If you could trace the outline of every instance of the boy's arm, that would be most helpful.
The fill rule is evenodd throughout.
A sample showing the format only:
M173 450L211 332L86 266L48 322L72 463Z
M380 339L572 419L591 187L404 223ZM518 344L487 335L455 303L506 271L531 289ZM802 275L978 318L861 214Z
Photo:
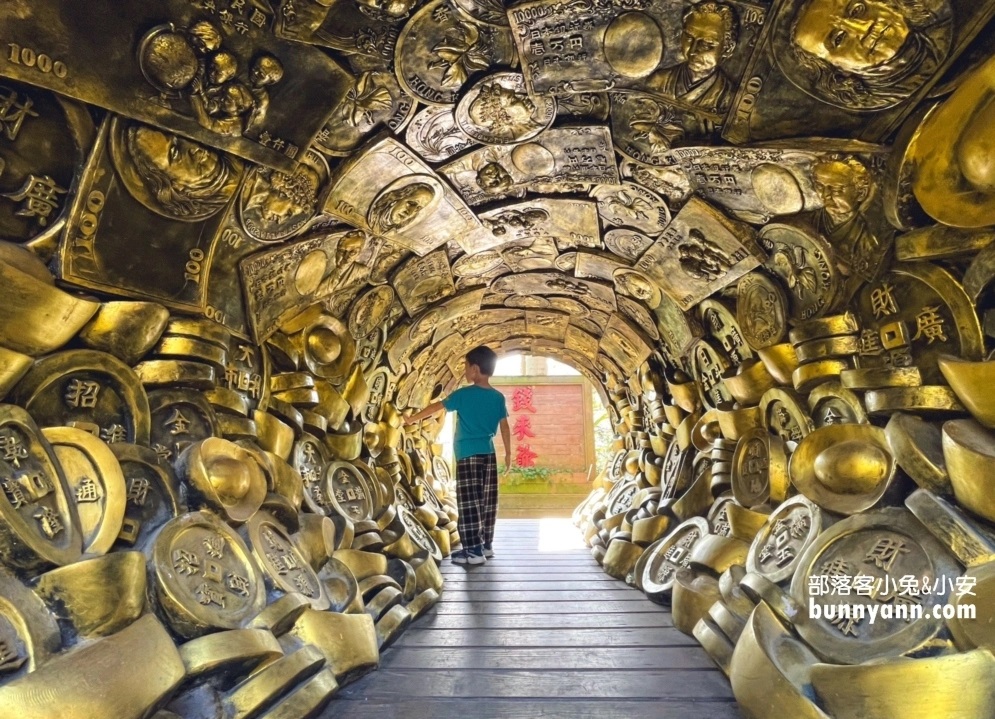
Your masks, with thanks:
M440 401L431 404L415 414L404 419L404 425L409 425L419 421L425 418L433 415L444 409L444 404Z
M505 472L509 471L511 467L511 451L510 428L507 417L501 420L499 425L503 443L505 450Z

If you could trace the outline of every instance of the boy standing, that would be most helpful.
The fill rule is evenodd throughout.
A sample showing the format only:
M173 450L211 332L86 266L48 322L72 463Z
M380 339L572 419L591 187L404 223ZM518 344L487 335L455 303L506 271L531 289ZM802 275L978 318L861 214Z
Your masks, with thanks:
M411 424L444 410L457 412L457 423L454 446L457 462L456 479L457 483L458 531L464 548L452 554L454 564L481 564L494 555L492 545L497 512L498 490L498 473L493 438L499 426L505 449L505 467L510 467L510 432L505 397L488 382L495 370L497 355L487 346L477 346L466 355L464 377L470 384L456 390L443 400L432 404L405 420L405 424Z

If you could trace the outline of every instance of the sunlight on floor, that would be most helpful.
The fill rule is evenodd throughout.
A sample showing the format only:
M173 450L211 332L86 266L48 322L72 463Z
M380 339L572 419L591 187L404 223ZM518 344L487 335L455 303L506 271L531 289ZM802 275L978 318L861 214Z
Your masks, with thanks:
M560 552L585 548L582 536L579 531L573 524L572 519L558 518L544 518L539 520L538 552Z

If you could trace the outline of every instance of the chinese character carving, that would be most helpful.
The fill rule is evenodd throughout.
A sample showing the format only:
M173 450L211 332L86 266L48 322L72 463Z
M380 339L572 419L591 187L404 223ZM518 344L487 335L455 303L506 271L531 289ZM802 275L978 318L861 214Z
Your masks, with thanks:
M144 506L148 493L150 487L150 483L148 479L142 477L130 478L127 493L127 501L135 506L139 507Z
M40 177L29 175L23 186L15 192L2 195L7 198L25 204L14 214L24 217L35 217L41 226L47 225L52 212L57 209L60 199L57 195L64 194L68 191L59 187L51 177L47 175Z
M96 405L98 394L101 388L100 384L94 381L82 380L75 378L68 383L66 388L65 399L66 404L74 408L94 408Z
M244 597L248 597L250 594L250 586L248 578L229 572L226 577L229 590Z
M76 501L79 503L86 503L98 501L100 497L96 482L91 478L85 477L76 490Z
M115 423L109 427L100 429L100 436L102 440L108 443L122 443L127 441L127 431L125 427L119 424Z
M223 609L225 608L225 597L223 593L206 583L203 583L195 592L198 602L203 605L215 604Z
M222 559L224 555L225 543L224 538L217 534L213 534L204 538L203 543L208 555L217 559Z
M903 541L885 537L878 540L874 545L866 554L864 560L866 562L873 562L877 567L886 571L890 571L895 561L899 555L910 552L910 550Z
M200 566L200 560L198 556L191 552L182 549L178 549L173 552L173 565L175 570L181 574L189 576L193 575L199 572Z
M53 539L59 532L63 531L64 527L61 519L57 513L47 506L43 506L32 516L40 522L42 531L49 539Z
M891 284L886 282L872 291L870 296L872 313L873 311L875 318L880 318L883 316L896 314L899 310L897 303L894 297L894 288Z
M944 320L937 312L940 306L926 306L916 315L917 333L914 335L913 340L923 337L931 344L937 340L946 342L948 338L945 334Z
M15 467L20 467L20 461L27 458L29 454L27 449L22 443L18 437L12 434L4 434L0 436L0 452L2 452L2 459Z
M12 142L16 140L25 119L29 117L38 117L38 113L31 110L33 103L30 98L25 98L23 103L19 103L17 93L12 89L5 87L0 87L0 130L5 137Z
M178 408L174 407L172 415L163 424L170 428L170 433L174 435L187 433L192 422L184 416Z

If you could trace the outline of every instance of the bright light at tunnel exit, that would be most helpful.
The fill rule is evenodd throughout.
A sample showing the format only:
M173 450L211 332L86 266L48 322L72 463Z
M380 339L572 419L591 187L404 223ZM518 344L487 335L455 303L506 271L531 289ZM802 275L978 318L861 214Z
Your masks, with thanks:
M573 524L571 519L565 518L544 518L539 521L538 551L552 553L585 548L582 536L578 530Z

